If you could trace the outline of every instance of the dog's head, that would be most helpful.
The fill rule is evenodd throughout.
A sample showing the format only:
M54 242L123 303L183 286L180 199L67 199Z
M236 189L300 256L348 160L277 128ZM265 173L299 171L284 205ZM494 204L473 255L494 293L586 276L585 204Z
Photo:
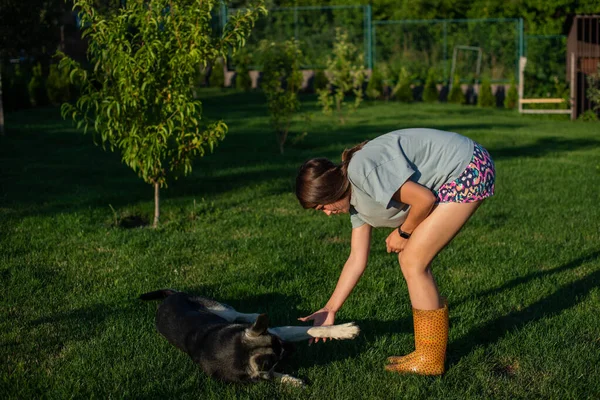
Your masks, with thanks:
M289 355L294 349L293 345L268 332L269 321L266 314L261 314L252 325L237 324L231 325L220 333L212 349L210 359L204 358L201 363L204 370L215 378L230 382L253 382L265 379L272 379L274 366Z
M266 314L261 314L257 319L254 324L246 329L242 338L242 346L246 349L248 362L246 370L250 380L269 379L274 368L277 363L288 356L295 348L290 342L286 342L277 336L269 333L268 330L269 321Z

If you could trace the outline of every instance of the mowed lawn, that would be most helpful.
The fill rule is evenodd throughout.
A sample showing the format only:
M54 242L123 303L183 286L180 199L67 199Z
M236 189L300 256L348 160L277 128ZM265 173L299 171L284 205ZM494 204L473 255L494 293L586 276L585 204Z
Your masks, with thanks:
M342 399L539 399L595 399L600 392L600 124L567 121L561 118L520 116L514 112L462 106L385 103L367 103L342 126L317 111L313 96L304 99L302 113L296 120L285 155L280 156L261 93L210 90L203 93L205 116L224 119L231 130L215 152L197 161L192 176L172 182L162 193L161 226L155 230L141 225L152 219L153 191L120 161L118 154L107 153L60 118L58 109L28 110L6 115L7 136L0 138L0 398L254 399L289 398ZM497 195L487 200L450 246L432 264L442 294L448 297L451 323L446 374L440 378L395 375L383 370L387 356L409 353L413 348L411 307L396 256L385 253L386 228L375 230L368 270L338 315L338 322L357 321L362 334L353 341L298 345L296 353L279 369L308 381L308 387L300 389L267 382L249 386L228 385L208 379L191 360L154 331L155 304L136 300L140 293L166 287L214 297L246 312L268 312L273 325L289 325L326 304L349 252L350 225L348 216L331 216L301 209L293 194L296 170L307 157L326 156L338 161L343 149L391 130L412 127L430 127L459 132L483 144L496 160Z

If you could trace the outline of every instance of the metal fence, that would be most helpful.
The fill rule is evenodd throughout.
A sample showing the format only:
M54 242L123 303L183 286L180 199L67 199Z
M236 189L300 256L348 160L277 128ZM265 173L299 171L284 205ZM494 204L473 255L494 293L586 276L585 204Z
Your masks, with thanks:
M373 21L373 41L374 63L376 68L381 63L402 65L412 73L424 77L429 69L433 68L438 76L449 82L452 78L451 73L458 75L463 81L479 80L481 74L488 75L493 82L508 82L513 78L518 77L518 61L523 52L523 26L522 19L445 19L443 20L419 20ZM480 75L477 69L478 62L480 66Z
M518 18L410 20L378 21L372 20L371 6L326 6L270 8L267 16L261 17L254 28L246 46L248 53L254 56L261 40L285 40L293 38L299 40L304 56L302 69L323 69L333 46L336 27L345 29L354 45L364 54L365 67L371 69L385 66L395 70L399 66L406 68L415 79L425 79L429 69L433 68L440 79L450 83L454 74L459 76L463 82L480 80L482 74L488 77L495 83L505 83L519 79L519 58L524 55L523 19ZM242 9L227 9L223 6L220 19L224 24L230 15ZM255 59L251 68L260 69Z
M343 28L348 34L349 40L364 54L365 66L372 69L371 32L371 6L364 6L285 7L269 9L268 15L259 19L248 40L246 48L250 54L254 53L262 40L286 40L294 38L300 41L301 49L303 53L302 68L307 69L319 69L325 67L327 57L332 51L335 38L335 28ZM225 11L224 23L227 21L228 16L241 10L238 9L230 9Z

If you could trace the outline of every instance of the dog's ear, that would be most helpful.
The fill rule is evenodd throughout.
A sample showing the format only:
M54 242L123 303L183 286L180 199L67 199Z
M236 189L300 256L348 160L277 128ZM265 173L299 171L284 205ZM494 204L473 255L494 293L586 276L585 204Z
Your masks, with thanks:
M254 337L260 336L266 332L268 328L269 322L268 316L265 314L260 314L253 325L247 331L249 336Z

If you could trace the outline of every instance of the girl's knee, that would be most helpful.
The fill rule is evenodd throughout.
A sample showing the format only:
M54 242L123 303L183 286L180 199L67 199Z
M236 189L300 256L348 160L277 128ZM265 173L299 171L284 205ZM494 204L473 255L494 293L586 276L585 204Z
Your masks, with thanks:
M428 271L429 262L426 260L413 253L405 251L402 251L399 255L399 261L401 270L405 278L408 278L415 275L421 275Z

